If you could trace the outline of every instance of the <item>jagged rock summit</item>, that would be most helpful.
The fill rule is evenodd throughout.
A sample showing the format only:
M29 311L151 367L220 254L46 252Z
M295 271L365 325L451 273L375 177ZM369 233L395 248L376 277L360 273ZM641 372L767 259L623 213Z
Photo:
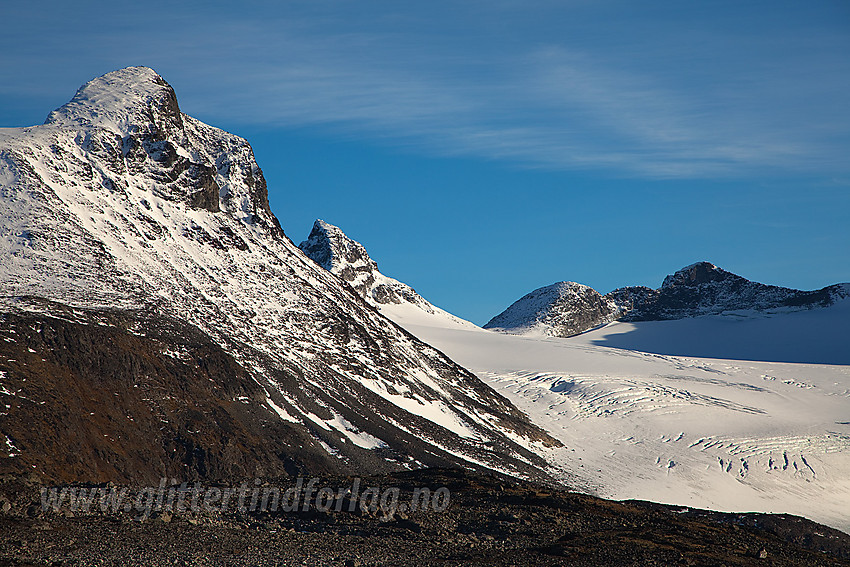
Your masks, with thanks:
M300 249L320 266L349 284L366 302L376 307L384 314L397 322L409 321L413 318L461 327L476 328L474 324L454 316L427 301L408 285L382 274L378 269L377 263L371 258L363 245L347 236L341 229L318 218L314 224L309 237L299 245Z
M286 237L268 206L266 183L247 141L181 113L172 88L150 68L132 67L107 74L84 85L70 103L51 113L45 125L0 130L0 350L0 396L9 409L2 422L0 472L39 474L45 481L155 481L161 477L227 479L319 472L367 473L439 465L494 468L520 476L546 478L548 466L530 447L555 442L509 402L464 369L379 314L338 278L312 262Z
M360 243L349 238L338 227L317 219L307 240L302 242L298 247L309 257L322 267L348 283L368 302L376 305L407 302L426 310L434 308L409 286L380 273L377 264L369 255L366 250Z
M763 312L769 310L789 311L825 307L850 296L850 284L837 284L813 291L804 291L758 283L724 270L708 262L697 262L665 277L659 289L637 286L624 287L603 295L588 287L570 282L563 282L535 290L517 301L483 327L513 333L535 333L553 336L569 337L617 320L629 322L671 320L733 312Z

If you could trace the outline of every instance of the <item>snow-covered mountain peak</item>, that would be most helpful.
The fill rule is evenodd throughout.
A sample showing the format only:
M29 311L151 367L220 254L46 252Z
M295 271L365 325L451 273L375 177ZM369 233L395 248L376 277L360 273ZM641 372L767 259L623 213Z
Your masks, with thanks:
M207 344L230 362L223 366L202 356L202 366L220 370L235 388L232 394L212 392L211 405L252 416L233 425L245 443L213 434L207 440L197 436L182 444L227 469L243 457L268 471L374 471L465 462L531 476L545 476L546 463L520 443L554 442L508 402L470 374L366 305L341 281L306 257L282 232L268 205L266 183L247 141L180 113L171 87L149 68L128 68L91 81L43 125L0 130L0 289L0 330L17 336L8 314L25 319L28 330L59 320L72 321L71 340L94 341L111 364L123 359L113 346L151 335L157 326L169 329L144 360L182 360L183 343ZM36 437L29 424L46 423L52 410L90 415L72 401L49 404L17 419L13 436L30 444L33 459L58 432ZM382 276L363 249L342 268L365 267L376 286L368 288L376 304L383 298L378 289L430 307L409 288ZM89 459L67 456L84 472L102 457L128 475L155 473L95 445ZM153 427L152 437L136 436L139 451L156 451L183 434L171 426ZM4 365L5 377L38 388L52 373ZM109 340L85 338L107 310L122 320ZM93 362L80 353L79 367L87 369L60 391L91 388ZM218 432L221 414L193 410L198 421L190 430ZM147 407L133 409L158 422L176 424L182 419L169 404L154 416ZM156 385L157 396L145 396L145 403L189 395ZM129 380L153 380L147 371L116 369ZM106 439L98 423L81 426L88 439ZM61 458L45 461L52 474L63 475ZM211 448L219 441L230 443L226 452ZM195 468L199 475L211 470L205 461ZM249 456L275 455L270 461ZM327 235L330 225L317 225ZM163 456L157 453L144 466Z
M538 289L525 296L524 298L546 300L553 299L557 300L562 298L580 296L585 294L589 291L595 291L589 286L572 281L562 281Z
M415 319L416 323L443 326L476 328L474 324L459 318L431 304L408 285L382 274L378 269L378 265L370 256L362 244L350 238L338 227L319 219L314 224L308 239L302 242L299 247L306 255L322 267L346 282L368 303L379 309L382 313L400 324L408 323Z
M373 306L391 304L410 303L428 311L434 308L410 287L380 273L376 262L372 260L365 248L358 242L350 238L339 228L318 218L314 224L308 239L298 246L304 253L325 269L351 285L358 294Z
M552 288L562 296L571 293L579 293L592 288L589 286L573 281L563 281L548 287Z
M48 167L61 167L63 176L93 179L109 192L141 191L165 200L212 212L223 210L247 224L281 235L280 227L269 207L266 183L253 155L253 150L246 140L204 124L180 111L175 93L171 86L152 69L145 67L127 67L91 80L78 90L71 101L50 113L44 125L6 130L0 134L0 141L13 147L22 142L40 152L55 153L61 165L53 164L51 156L43 163ZM27 172L7 161L8 175L21 179L28 177Z
M105 74L88 82L78 90L72 100L49 114L45 123L65 126L90 127L94 126L111 130L122 135L135 134L153 134L163 138L169 134L184 129L175 93L171 86L152 69L145 67L129 67Z
M571 281L564 281L537 289L519 299L500 314L489 321L484 328L524 333L538 333L559 336L571 336L582 332L590 328L612 321L619 313L616 303L600 294L591 287Z
M370 258L365 248L358 242L351 239L339 228L320 219L317 219L307 240L298 245L308 256L325 269L337 275L346 274L343 278L357 288L363 286L354 284L357 274L369 274L377 272L377 263Z
M720 268L708 262L700 262L686 267L666 277L656 294L647 296L646 300L633 306L623 319L628 321L669 320L731 312L762 312L768 310L784 311L827 307L846 296L840 284L825 287L818 290L806 291L755 282Z

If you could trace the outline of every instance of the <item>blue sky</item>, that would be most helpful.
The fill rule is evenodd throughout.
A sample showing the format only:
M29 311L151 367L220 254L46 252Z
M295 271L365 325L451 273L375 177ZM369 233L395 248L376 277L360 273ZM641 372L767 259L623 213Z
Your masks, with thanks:
M175 87L183 112L248 138L268 179L272 208L295 243L305 238L316 217L338 225L365 245L385 273L411 284L432 302L481 324L532 289L561 280L580 281L604 292L626 284L659 285L665 274L698 260L707 260L754 280L809 289L850 279L850 6L847 2L725 2L491 1L407 3L391 2L153 2L138 3L32 2L3 7L0 28L0 126L38 124L88 79L128 65L150 65Z

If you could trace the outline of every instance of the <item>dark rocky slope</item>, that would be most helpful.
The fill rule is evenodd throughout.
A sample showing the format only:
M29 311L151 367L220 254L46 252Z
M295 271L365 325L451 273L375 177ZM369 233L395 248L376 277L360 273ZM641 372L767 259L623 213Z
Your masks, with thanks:
M143 522L133 520L135 514L65 516L61 513L42 512L36 500L15 499L0 516L0 565L149 565L267 566L470 565L514 566L549 565L605 566L617 565L784 566L850 566L850 536L798 517L757 514L727 514L637 502L613 502L578 494L548 490L536 485L451 470L422 470L362 479L362 486L399 487L399 502L409 501L415 487L448 488L451 496L449 508L443 512L385 513L316 511L221 515L208 513L158 514ZM33 489L0 480L0 493L33 494ZM324 478L318 486L351 487L352 478Z

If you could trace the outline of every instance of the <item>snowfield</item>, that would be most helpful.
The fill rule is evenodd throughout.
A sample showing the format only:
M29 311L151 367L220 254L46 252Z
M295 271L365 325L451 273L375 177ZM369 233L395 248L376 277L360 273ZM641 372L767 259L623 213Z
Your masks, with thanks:
M746 335L752 341L738 351L807 360L823 355L825 343L833 354L846 356L848 300L832 308L756 318L726 336L729 320L715 316L668 322L616 323L573 338L520 336L462 327L449 320L407 314L396 322L471 370L529 415L533 421L565 444L565 448L535 448L560 470L561 477L571 486L614 499L643 499L685 506L730 511L756 511L796 514L850 532L850 366L787 362L764 362L651 353L600 345L633 346L636 339L645 347L673 351L702 344L707 354L722 352ZM798 332L811 333L803 344L775 343L797 323L809 326ZM678 334L680 343L668 341Z

